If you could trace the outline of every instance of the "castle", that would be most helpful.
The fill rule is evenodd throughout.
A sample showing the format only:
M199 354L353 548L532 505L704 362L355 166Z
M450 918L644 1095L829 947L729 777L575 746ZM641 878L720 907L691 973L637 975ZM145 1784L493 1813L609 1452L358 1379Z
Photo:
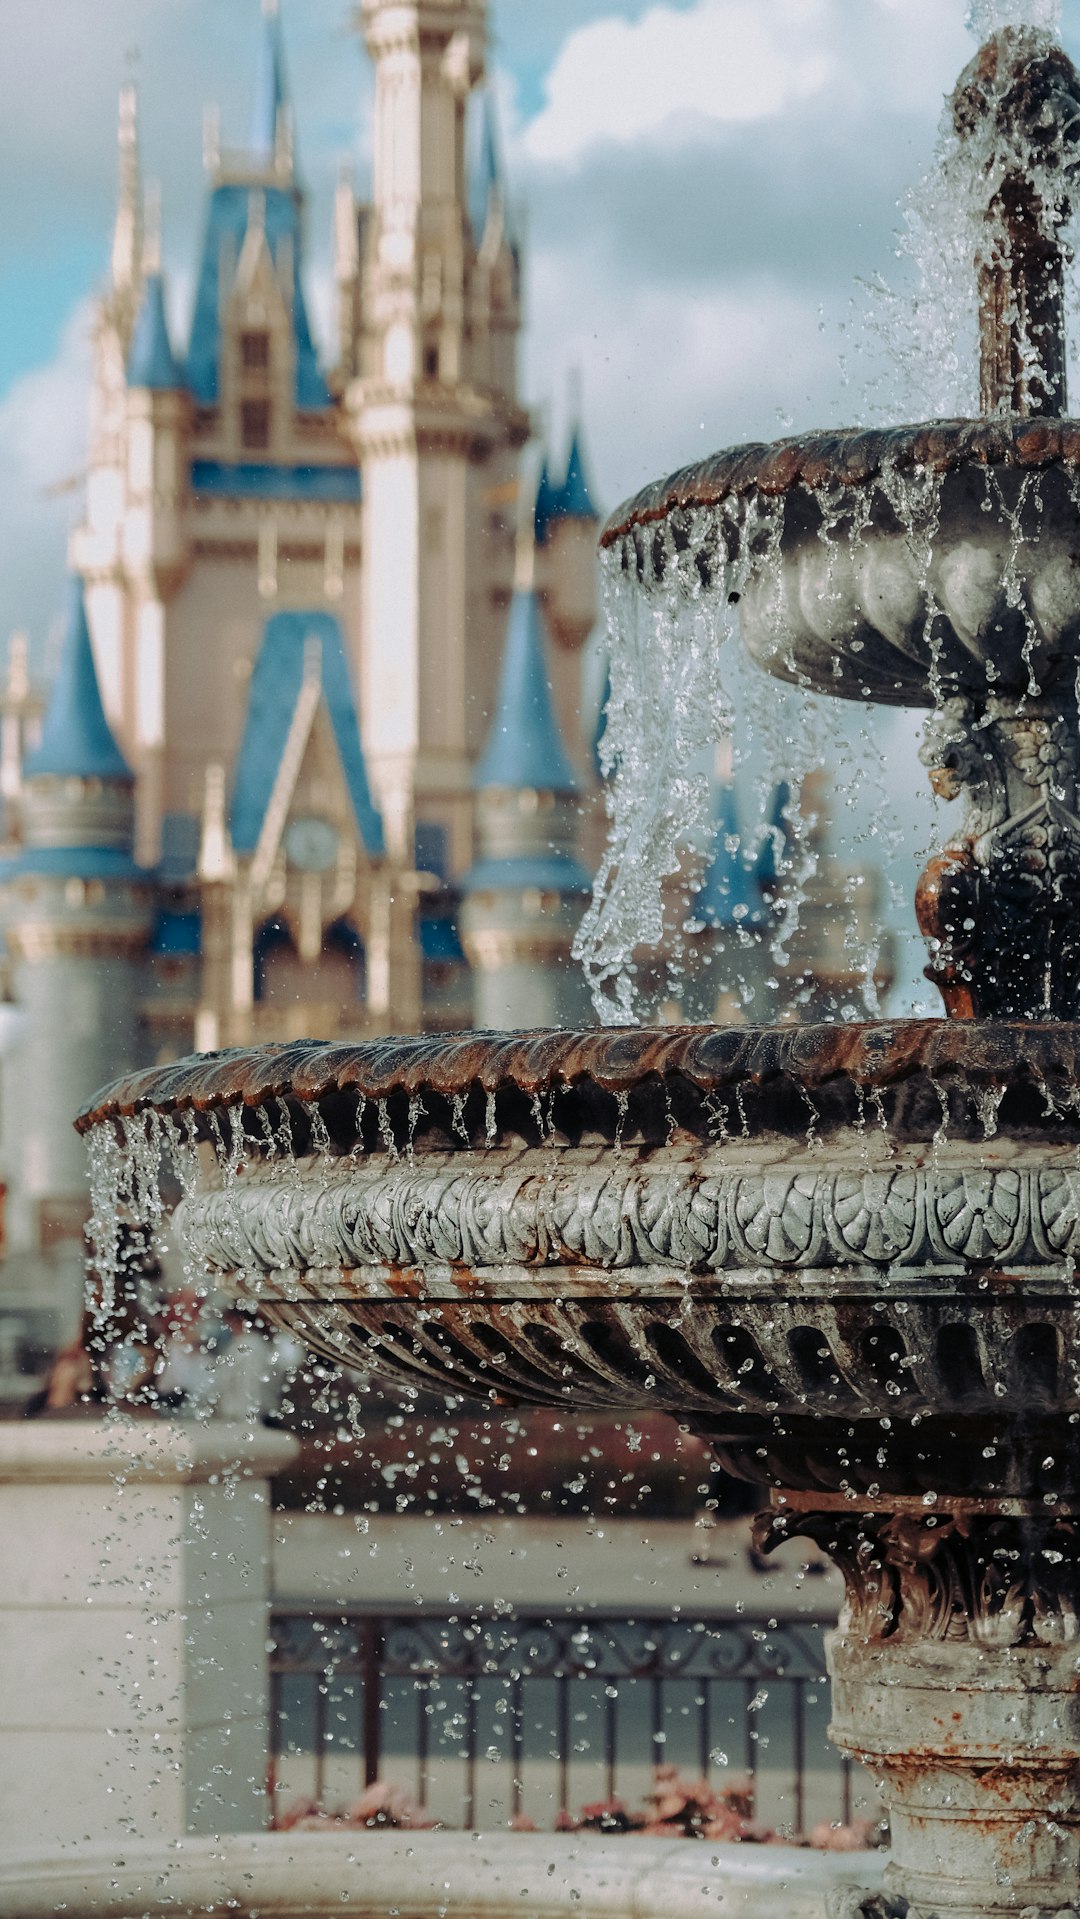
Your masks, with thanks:
M359 15L376 79L371 203L341 180L333 209L338 358L326 369L315 351L305 294L304 204L277 3L263 0L251 138L243 151L225 149L210 124L204 234L186 343L171 337L156 216L146 217L134 90L121 94L118 193L108 286L98 303L85 508L71 541L70 607L59 669L44 703L16 645L0 695L1 903L7 998L0 1010L0 1167L4 1199L0 1294L0 1401L16 1344L43 1352L77 1320L82 1287L86 1168L70 1117L95 1090L135 1063L268 1040L589 1023L592 1007L569 948L589 884L599 816L592 719L582 722L582 655L596 620L596 522L577 421L565 463L528 478L532 422L517 390L522 261L485 72L485 0L363 0ZM782 794L755 868L740 847L730 788L720 781L717 851L700 880L683 1001L656 1007L662 1017L772 1018L853 990L845 879L823 853L780 979L771 956L788 820ZM867 886L860 913L871 926L876 902Z
M121 94L118 197L108 285L97 307L85 510L71 540L72 597L60 668L44 718L18 653L0 697L6 847L0 889L12 1004L1 1132L7 1263L72 1257L85 1215L85 1170L69 1117L93 1088L133 1061L316 1032L331 1038L464 1025L581 1021L588 1007L568 949L587 882L576 848L581 799L594 776L581 716L581 652L596 620L595 523L577 432L559 483L544 475L535 512L521 461L533 428L517 388L522 262L485 72L485 0L365 0L359 14L376 81L371 203L342 178L333 208L338 357L325 369L315 351L305 290L304 201L278 6L263 0L250 141L236 152L207 137L208 201L187 342L171 338L157 224L143 197L135 91Z

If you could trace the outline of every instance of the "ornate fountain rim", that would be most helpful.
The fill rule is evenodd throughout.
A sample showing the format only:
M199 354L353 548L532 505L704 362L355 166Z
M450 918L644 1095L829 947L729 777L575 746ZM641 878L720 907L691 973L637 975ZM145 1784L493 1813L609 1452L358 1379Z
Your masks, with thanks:
M865 488L885 470L925 470L942 476L963 468L992 467L1027 471L1057 466L1080 470L1080 420L1014 417L956 419L874 429L823 430L768 443L752 442L725 449L646 486L615 510L602 529L600 547L609 549L634 530L662 522L676 512L710 507L755 493L778 498L801 486L815 492L828 487Z
M333 1094L362 1094L374 1101L398 1095L410 1098L516 1091L527 1096L590 1086L616 1097L647 1082L681 1082L701 1093L786 1080L807 1091L843 1082L860 1091L889 1088L919 1076L937 1082L991 1087L1075 1085L1080 1077L1080 1023L925 1019L757 1028L700 1026L418 1036L344 1044L308 1040L199 1055L123 1076L97 1096L75 1121L79 1132L146 1112L199 1114L234 1105L257 1107L276 1097L314 1104Z

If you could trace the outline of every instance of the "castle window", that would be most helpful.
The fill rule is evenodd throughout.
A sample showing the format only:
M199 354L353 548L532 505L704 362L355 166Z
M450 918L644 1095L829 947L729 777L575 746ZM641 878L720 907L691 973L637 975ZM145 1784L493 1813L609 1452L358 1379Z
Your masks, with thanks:
M244 330L240 336L240 347L241 365L246 372L267 372L270 364L270 335L264 330Z
M261 400L242 400L240 408L240 434L242 446L247 450L266 450L270 444L271 411L269 401Z
M439 379L440 358L438 345L429 345L425 348L424 357L424 368L425 376L430 379Z

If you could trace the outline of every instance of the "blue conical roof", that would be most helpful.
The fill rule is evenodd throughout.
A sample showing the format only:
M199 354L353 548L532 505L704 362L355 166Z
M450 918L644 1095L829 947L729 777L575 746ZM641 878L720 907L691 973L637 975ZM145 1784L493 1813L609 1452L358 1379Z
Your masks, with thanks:
M576 793L579 784L565 750L553 707L545 657L545 646L538 596L533 588L514 592L495 715L485 750L474 773L474 786Z
M368 853L375 858L384 852L383 824L371 798L344 637L338 620L326 611L280 610L268 618L251 679L246 722L237 760L230 813L230 831L234 847L243 854L255 851L280 769L304 679L306 642L318 641L321 688L357 826Z
M183 375L174 356L170 340L165 306L163 277L160 273L152 273L147 277L127 363L128 386L163 391L179 390L184 384Z
M597 521L599 516L591 498L586 476L581 437L581 431L579 425L573 432L566 474L563 484L558 492L555 510L556 517L589 521Z
M45 714L39 746L27 760L24 770L27 777L44 776L132 780L132 773L112 734L103 709L86 615L81 578L70 582L68 621L58 670Z
M709 926L717 927L746 925L752 921L756 904L753 877L748 866L740 832L734 787L726 781L717 791L715 807L715 850L704 874L694 906L694 917Z
M285 111L287 102L283 44L276 0L267 5L264 0L262 29L259 46L251 140L252 154L270 163L275 156L280 117Z
M542 463L537 488L534 513L534 533L536 544L541 547L545 544L552 520L557 517L560 492L552 483L548 462L545 455Z
M474 99L470 129L470 149L468 191L470 224L475 245L479 247L483 241L493 202L504 199L493 96L490 87L485 87Z

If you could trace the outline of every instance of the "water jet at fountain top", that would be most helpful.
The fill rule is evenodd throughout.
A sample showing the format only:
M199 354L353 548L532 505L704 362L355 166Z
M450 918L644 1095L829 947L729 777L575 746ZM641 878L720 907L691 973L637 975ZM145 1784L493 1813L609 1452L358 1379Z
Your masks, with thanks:
M589 972L602 1019L632 1016L631 953L662 936L661 885L687 832L701 829L702 793L686 769L728 720L717 655L737 627L754 660L779 679L848 700L934 709L927 750L937 791L967 793L969 817L923 876L917 913L930 947L930 969L951 1015L1070 1018L1080 1009L1080 749L1074 717L1080 642L1080 423L1066 418L1064 287L1073 192L1080 167L1080 75L1041 23L999 27L960 77L949 107L973 229L971 269L979 300L981 416L874 430L831 431L730 449L649 486L613 514L603 531L612 685L606 748L614 769L611 842L575 949Z

